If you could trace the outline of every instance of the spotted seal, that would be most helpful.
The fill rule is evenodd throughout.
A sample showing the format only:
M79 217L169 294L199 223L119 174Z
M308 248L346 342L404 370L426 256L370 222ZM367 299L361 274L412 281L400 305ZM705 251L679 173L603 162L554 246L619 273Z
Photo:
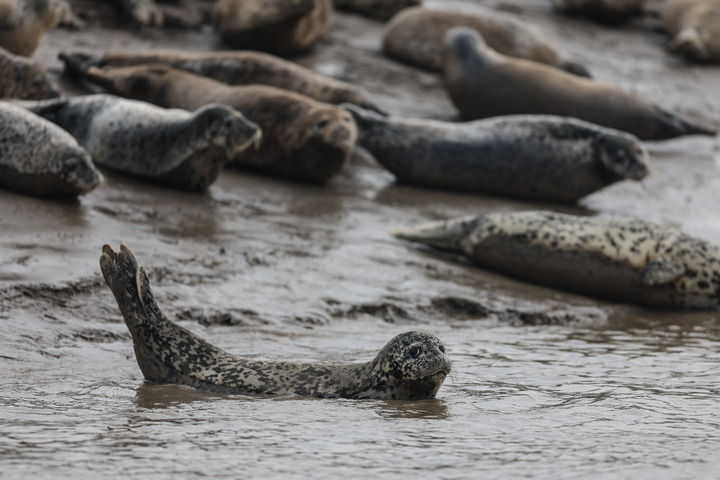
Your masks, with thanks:
M107 284L113 293L132 337L137 362L146 379L151 382L183 384L206 390L240 394L291 395L319 397L336 397L358 399L386 399L413 400L434 398L451 368L444 346L434 335L422 332L409 332L393 338L374 359L366 363L340 364L281 362L262 361L243 358L222 350L169 320L161 311L151 290L148 276L143 267L139 267L133 253L123 244L117 253L110 246L104 245L100 261L101 270Z
M715 135L715 131L708 127L697 125L666 111L649 101L624 91L616 86L578 77L537 63L505 56L490 49L477 32L466 28L457 28L448 32L446 39L447 60L445 67L445 81L448 92L454 104L465 118L471 119L523 113L556 115L576 118L600 125L628 132L646 140L658 140L692 134Z
M585 217L537 211L532 212L498 213L434 222L414 228L394 232L396 237L467 255L480 265L524 280L607 299L661 308L715 310L720 307L720 248L703 240L691 237L672 227L657 225L634 218L616 217Z
M102 177L93 164L89 155L72 136L57 126L15 105L0 101L0 186L21 193L43 197L62 198L71 198L90 192L101 183Z
M628 134L569 118L545 116L508 116L460 124L447 122L386 117L348 105L358 127L358 144L366 149L401 182L413 185L477 193L485 193L544 201L573 202L605 186L624 179L640 180L648 174L647 152L638 139Z
M583 16L602 23L613 24L618 24L626 21L635 16L642 14L646 0L553 0L553 7L557 10L566 14Z
M382 47L385 54L394 59L433 71L442 72L445 54L443 40L446 32L454 27L465 27L474 29L481 33L491 47L506 55L542 63L585 77L590 76L588 70L582 65L566 56L541 35L531 29L524 23L518 22L509 17L483 8L482 13L466 13L449 10L440 10L420 8L409 8L398 13L388 24L383 34Z
M236 48L245 48L268 51L287 55L301 52L308 49L328 30L332 15L332 0L217 0L213 9L212 15L214 24L224 42Z
M151 102L164 107L194 110L210 103L221 103L235 108L261 127L263 134L263 140L258 150L248 150L235 156L230 166L301 181L316 183L325 183L341 170L354 149L357 134L356 127L349 113L337 106L321 103L304 96L272 87L256 85L244 86L231 86L200 76L163 65L148 64L114 69L99 69L92 66L88 71L88 78L111 92L127 97Z
M5 49L17 55L30 56L34 53L43 35L57 24L63 15L64 10L60 4L54 0L0 0L0 47Z
M99 56L82 52L63 52L59 56L64 63L69 74L83 76L90 67L112 68L133 66L147 64L162 64L214 79L230 85L262 84L296 92L320 101L334 104L349 103L380 112L382 111L370 101L366 92L356 86L327 77L295 63L262 52L242 51L193 52L176 50L155 50L133 52L111 51Z
M333 0L334 7L339 10L345 10L355 12L365 16L382 20L387 20L400 11L407 8L422 5L422 0Z
M207 105L193 113L178 109L165 109L143 102L124 99L110 95L97 94L86 96L36 102L22 102L24 107L67 130L89 152L96 163L107 168L140 177L181 190L202 191L215 181L221 170L234 156L260 141L261 133L257 125L249 121L240 113L224 105Z
M667 0L662 12L663 22L666 30L673 37L669 45L670 49L692 60L703 62L720 62L720 3L716 0Z
M0 98L41 99L58 97L60 93L58 89L48 76L44 68L36 62L30 59L12 54L0 48Z

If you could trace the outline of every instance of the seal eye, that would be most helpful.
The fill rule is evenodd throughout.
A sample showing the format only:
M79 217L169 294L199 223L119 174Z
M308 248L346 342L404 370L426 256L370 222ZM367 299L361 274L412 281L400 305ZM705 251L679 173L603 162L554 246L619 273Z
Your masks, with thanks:
M412 346L408 351L409 355L413 357L417 357L420 353L420 347L416 346Z
M439 348L440 352L445 353L446 353L446 349L445 349L444 345L440 345Z
M319 128L321 129L327 126L329 122L328 120L321 120L316 124L317 128Z

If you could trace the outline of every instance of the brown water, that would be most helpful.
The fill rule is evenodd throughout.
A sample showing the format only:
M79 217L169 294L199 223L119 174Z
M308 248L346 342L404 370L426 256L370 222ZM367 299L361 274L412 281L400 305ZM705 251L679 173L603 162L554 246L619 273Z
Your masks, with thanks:
M717 139L689 138L650 145L654 172L644 183L621 183L585 199L579 207L561 207L421 190L393 185L392 176L358 155L342 175L323 189L226 171L206 195L185 194L109 174L107 185L74 204L51 203L0 191L0 478L123 477L156 479L201 476L210 478L369 477L415 478L426 475L442 478L715 478L719 469L720 314L663 312L603 302L522 283L398 242L387 234L390 229L432 219L486 211L549 208L578 213L597 212L628 214L676 225L714 242L720 240L720 158ZM435 401L397 402L210 396L182 387L144 385L125 326L97 267L101 244L127 242L150 272L161 307L180 323L230 351L258 358L342 361L368 360L394 334L417 328L433 331L447 344L454 369ZM720 69L686 66L663 52L661 37L642 21L617 31L551 15L540 1L518 2L519 14L541 25L591 66L597 76L651 96L664 105L720 123ZM353 16L338 16L334 33L303 63L372 88L378 102L399 113L449 119L454 115L436 77L388 62L376 53L379 25ZM52 67L56 50L80 45L89 48L156 46L212 47L211 32L138 34L92 27L82 33L52 32L37 57ZM472 1L452 3L471 9Z

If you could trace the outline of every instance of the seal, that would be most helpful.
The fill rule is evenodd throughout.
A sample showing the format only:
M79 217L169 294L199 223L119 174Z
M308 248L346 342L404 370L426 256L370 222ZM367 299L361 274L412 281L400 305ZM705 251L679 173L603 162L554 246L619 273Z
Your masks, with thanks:
M59 22L64 13L63 7L54 0L0 0L0 47L5 49L17 55L30 56L34 53L43 35Z
M422 4L422 0L333 0L334 7L339 10L345 10L355 12L367 17L374 18L381 20L387 20L400 11L406 8L418 6Z
M323 35L328 31L332 15L332 0L217 0L212 12L213 22L223 41L234 48L246 48L267 51L286 55L299 53L308 49Z
M651 307L677 309L716 310L720 307L720 248L703 240L691 237L672 227L658 225L634 218L616 217L585 217L540 211L530 212L496 213L429 223L415 228L393 232L396 237L463 254L482 266L528 281L611 300L645 305Z
M451 368L444 346L435 336L424 332L410 332L399 335L389 341L374 359L366 363L338 364L259 361L240 357L224 351L169 320L161 311L151 290L148 275L143 267L139 267L133 253L123 244L117 253L110 246L104 245L100 259L100 267L106 283L114 295L133 340L136 359L145 378L150 382L183 384L204 390L240 394L290 395L331 398L415 400L434 398Z
M58 89L48 76L44 68L36 62L30 59L12 54L0 48L0 98L14 98L34 100L58 97L60 93Z
M259 127L231 108L224 105L210 104L192 113L182 110L167 110L147 103L123 99L111 95L97 94L86 96L36 102L22 102L24 107L65 129L87 150L98 165L178 189L190 191L203 191L216 180L221 170L234 156L260 141L261 135Z
M666 30L673 38L669 44L669 48L691 60L702 62L720 62L720 2L713 0L668 0L665 5L662 12L663 22Z
M447 60L445 67L445 81L448 92L454 104L465 118L471 119L514 114L545 114L572 117L607 127L631 133L644 140L658 140L693 134L712 135L716 133L712 128L698 125L666 111L649 101L624 91L616 86L578 77L534 62L505 56L490 49L476 31L465 28L457 28L449 31L446 37Z
M530 29L527 24L518 22L509 17L484 9L482 14L465 13L449 10L441 10L418 8L409 8L396 15L389 23L384 32L382 43L383 52L391 58L429 70L439 72L443 70L445 53L444 38L447 31L455 27L466 27L479 31L492 48L506 55L534 61L552 66L580 76L589 77L589 72L584 66L566 56L541 35Z
M19 193L43 197L60 198L73 198L91 191L101 183L103 177L94 166L88 153L65 131L53 124L17 106L4 102L0 102L0 186Z
M358 144L367 150L402 183L426 187L475 193L483 193L542 201L571 202L613 183L625 179L641 180L649 170L647 152L639 140L631 135L569 118L546 116L508 116L459 124L439 121L384 117L354 106L346 106L353 116L358 127Z
M327 77L294 63L266 53L245 51L192 52L176 50L155 50L134 52L110 51L100 56L79 52L63 52L58 56L64 61L67 73L78 76L84 76L90 67L112 68L151 64L162 64L214 79L230 85L241 85L258 84L272 86L302 94L319 101L333 104L350 103L383 113L380 109L369 101L367 93L356 86Z
M231 106L259 125L263 132L263 139L259 149L245 151L235 156L229 166L311 183L324 183L340 171L354 149L357 135L356 126L348 112L334 105L324 104L304 96L272 87L255 85L247 86L231 86L200 76L163 65L150 64L113 69L99 69L91 66L86 77L111 92L127 97L151 102L163 107L184 109L192 111L210 103L219 103Z
M560 12L572 15L576 15L586 17L601 23L612 24L619 24L643 13L646 0L553 0L553 7Z

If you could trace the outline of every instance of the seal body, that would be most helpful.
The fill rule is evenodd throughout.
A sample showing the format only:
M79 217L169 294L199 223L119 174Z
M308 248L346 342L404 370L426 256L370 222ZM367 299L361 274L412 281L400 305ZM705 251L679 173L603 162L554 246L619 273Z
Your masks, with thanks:
M716 310L720 307L720 248L707 242L684 234L675 228L658 225L631 218L613 217L583 217L547 212L518 212L514 213L498 213L432 223L394 233L397 237L464 254L482 266L532 282L612 300L662 308Z
M626 21L633 17L642 14L646 0L553 0L553 7L557 10L567 14L584 16L602 23L613 24L618 24Z
M332 0L217 0L212 13L214 25L224 42L236 48L245 48L268 51L283 54L294 54L308 49L328 30L332 14Z
M110 51L99 57L78 52L61 53L60 57L65 62L68 73L82 76L91 67L115 68L148 64L162 64L214 79L230 85L241 85L258 84L271 86L300 93L320 101L334 104L349 103L379 111L368 99L367 93L353 85L326 77L299 65L272 55L260 52L244 51L194 52L174 50L155 50L143 52L130 52Z
M44 68L36 62L30 59L12 54L0 48L0 98L39 99L53 98L60 95L59 90L49 78Z
M107 284L113 293L132 337L137 362L146 379L151 382L183 384L206 390L242 394L289 395L362 399L393 399L412 400L433 398L451 369L443 344L433 335L423 332L409 332L393 338L374 359L366 363L338 364L258 361L240 357L222 350L169 320L161 311L150 288L149 279L143 267L139 267L132 253L124 244L117 253L105 244L100 260L101 270Z
M222 168L234 156L259 140L261 134L259 128L239 113L224 105L209 105L193 113L182 110L168 110L143 102L128 100L109 95L98 94L87 96L23 104L26 108L67 130L91 155L97 164L121 172L149 179L155 182L183 190L202 191L214 182Z
M30 56L34 53L43 35L57 24L63 14L63 7L54 0L0 0L0 47L5 49L17 55Z
M573 117L600 125L628 132L647 140L657 140L692 134L714 135L715 131L711 128L695 124L663 110L651 102L612 85L578 77L537 63L502 55L490 49L476 32L468 29L458 28L450 31L446 37L447 59L445 70L445 81L448 92L454 104L465 118L471 119L514 114L543 114Z
M665 28L669 34L673 37L669 45L670 49L692 60L702 62L720 62L720 3L716 0L667 0L663 10L663 20Z
M339 10L346 10L359 13L365 16L382 20L386 20L390 18L398 12L406 8L418 6L422 4L422 0L333 0L333 6Z
M637 139L628 134L568 118L544 116L508 116L460 124L446 122L385 117L348 105L358 127L358 143L366 149L401 182L413 185L475 193L483 193L544 201L573 202L605 186L624 179L640 180L648 174L647 152Z
M55 125L17 106L4 102L0 102L0 159L0 186L21 193L43 197L62 198L72 198L89 192L101 183L102 176L93 165L89 155L68 133Z
M418 8L410 8L399 13L389 23L383 35L382 47L385 54L395 59L433 71L442 72L445 58L444 40L445 34L454 27L466 27L478 31L492 48L506 55L543 63L582 76L589 76L587 69L558 50L547 40L527 27L527 25L489 10L474 14L453 11Z
M219 103L231 106L259 125L263 132L263 139L259 149L246 151L234 156L230 166L306 182L324 183L341 170L354 148L357 135L356 127L349 113L339 107L314 101L308 97L266 86L229 86L211 79L161 65L141 65L141 66L112 69L89 68L88 78L112 92L128 97L151 102L167 108L180 108L192 111L210 103Z

